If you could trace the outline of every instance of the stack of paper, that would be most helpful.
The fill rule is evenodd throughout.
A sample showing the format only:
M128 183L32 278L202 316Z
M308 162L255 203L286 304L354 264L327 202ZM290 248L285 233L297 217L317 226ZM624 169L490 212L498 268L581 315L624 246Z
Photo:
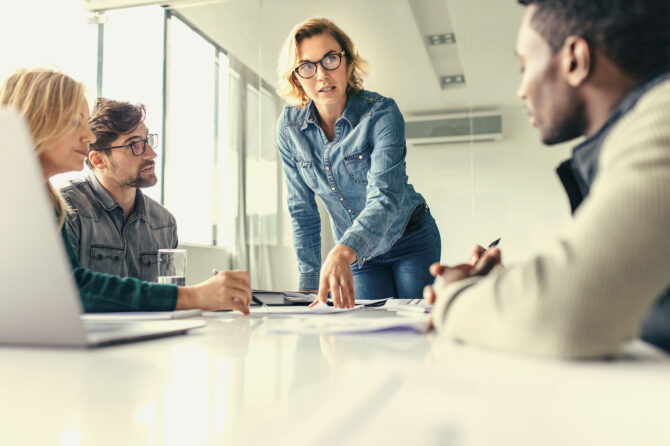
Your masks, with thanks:
M425 313L430 313L432 310L432 306L427 303L424 299L389 299L383 306L385 309L400 312Z

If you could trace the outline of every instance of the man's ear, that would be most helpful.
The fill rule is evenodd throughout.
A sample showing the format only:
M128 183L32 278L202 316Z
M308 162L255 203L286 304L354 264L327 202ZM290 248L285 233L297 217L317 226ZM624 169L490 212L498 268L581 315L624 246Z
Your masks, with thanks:
M94 168L98 169L102 169L106 168L106 159L104 155L100 151L94 150L90 150L87 156L89 161Z
M592 58L591 49L586 41L581 37L571 36L567 38L561 51L561 69L564 76L568 83L573 87L578 87L583 84L591 72L592 66Z

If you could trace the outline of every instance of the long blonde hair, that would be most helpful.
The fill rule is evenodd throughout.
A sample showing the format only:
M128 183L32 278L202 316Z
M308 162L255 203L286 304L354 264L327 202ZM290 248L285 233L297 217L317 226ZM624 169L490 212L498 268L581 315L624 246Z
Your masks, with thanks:
M49 143L67 134L73 130L73 122L78 117L81 101L85 99L85 88L83 84L56 70L47 68L38 68L34 69L22 69L15 72L8 77L0 88L0 105L12 106L20 112L28 125L37 156L48 149ZM61 196L51 184L47 181L48 192L56 210L59 227L63 224L67 207Z
M279 79L277 93L286 100L289 104L303 108L311 101L300 85L294 71L299 60L298 47L302 40L317 35L327 34L334 38L344 51L347 64L347 94L351 96L363 89L368 65L366 60L362 58L350 37L331 21L325 18L310 18L297 25L291 30L280 54L277 69Z

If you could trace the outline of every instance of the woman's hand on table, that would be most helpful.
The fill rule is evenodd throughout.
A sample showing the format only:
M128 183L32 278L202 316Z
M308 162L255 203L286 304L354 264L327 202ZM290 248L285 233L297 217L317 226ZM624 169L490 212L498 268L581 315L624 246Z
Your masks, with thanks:
M318 301L327 302L328 292L332 297L333 305L337 308L353 308L355 301L355 296L353 282L353 275L350 265L356 258L356 253L350 248L341 244L337 244L329 253L321 268L318 295L318 299L309 306L314 306Z

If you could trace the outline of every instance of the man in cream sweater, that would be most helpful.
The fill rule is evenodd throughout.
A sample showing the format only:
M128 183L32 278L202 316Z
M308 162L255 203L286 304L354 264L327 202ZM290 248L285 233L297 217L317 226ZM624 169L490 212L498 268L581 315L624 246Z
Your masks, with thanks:
M573 156L557 169L573 208L574 218L562 236L527 261L512 267L499 267L500 250L476 248L474 262L454 267L432 265L437 282L424 293L434 303L433 322L441 338L465 341L469 344L528 354L566 358L604 357L616 354L622 342L638 336L670 351L670 300L664 296L670 285L670 84L670 2L666 0L518 0L527 7L518 34L516 50L523 74L518 93L544 144L552 145L585 135L586 140L573 149Z

